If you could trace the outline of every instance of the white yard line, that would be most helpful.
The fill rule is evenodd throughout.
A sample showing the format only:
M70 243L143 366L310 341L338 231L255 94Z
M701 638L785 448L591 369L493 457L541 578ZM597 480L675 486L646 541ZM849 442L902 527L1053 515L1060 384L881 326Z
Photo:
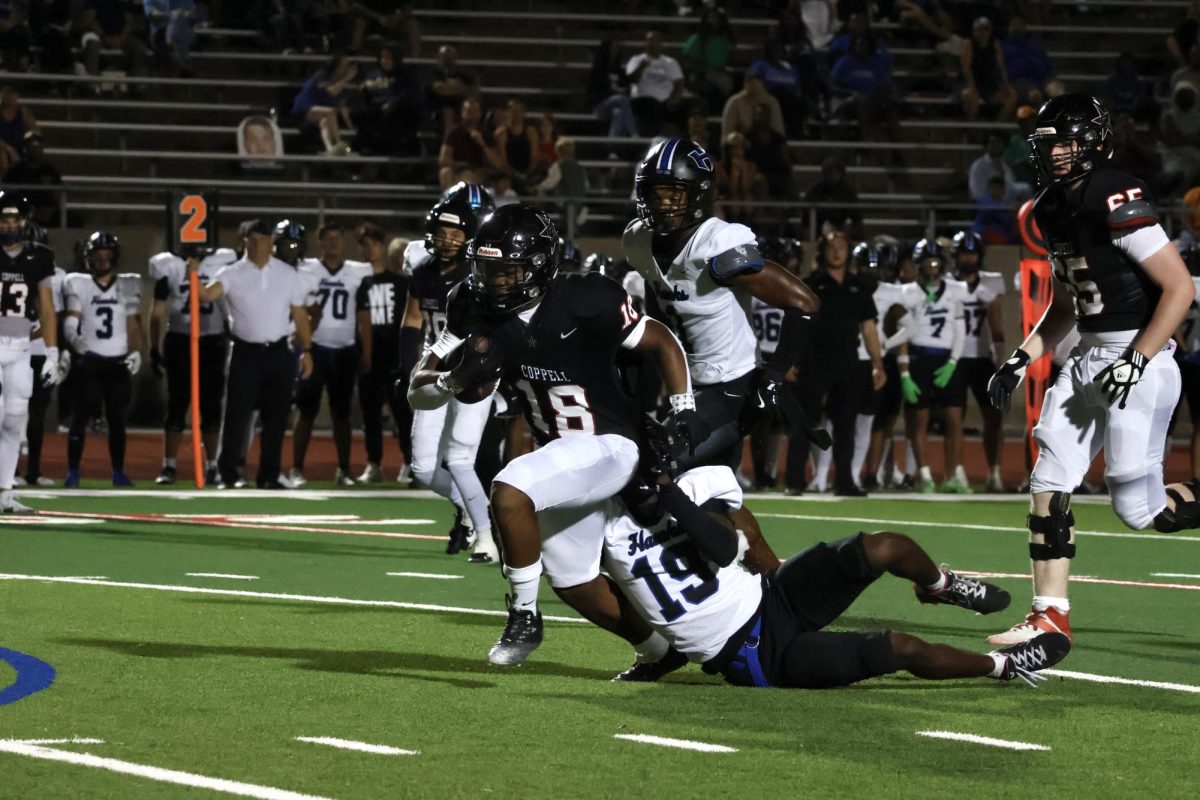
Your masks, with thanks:
M98 756L15 742L0 741L0 751L44 760L61 762L119 773L171 784L210 790L243 797L257 798L261 800L328 800L330 799L271 787L212 777Z
M6 515L0 517L0 524L20 526L27 525L84 525L103 524L103 519L87 517L77 518L70 518L24 515Z
M199 572L197 573L186 573L185 575L189 577L201 577L225 579L249 581L258 580L260 576L233 574L215 573Z
M884 526L889 530L895 530L904 526L1021 533L1028 536L1028 527L982 525L976 524L933 522L914 520L902 520L875 518L807 515L772 513L756 513L755 517L823 522L850 522ZM1093 531L1077 530L1076 534L1092 537L1133 539L1138 540L1162 540L1176 542L1200 543L1200 537L1149 533Z
M1185 579L1200 579L1200 574L1169 573L1152 573L1152 576L1157 577L1182 578Z
M917 731L916 735L925 737L966 742L1020 751L1050 751L1050 747L1038 744L1006 740L966 733L946 731Z
M462 579L465 576L459 575L415 572L388 572L386 575L396 577L405 577L444 580Z
M39 746L62 744L104 744L104 740L93 738L84 738L75 737L71 738L47 739L0 739L1 742Z
M331 737L309 737L299 736L294 739L301 742L317 744L341 749L381 755L419 755L421 751L403 749L384 745L379 745Z
M1200 694L1200 686L1185 684L1127 678L1056 669L1049 669L1040 671L1044 674L1085 681L1107 684L1113 684L1162 689L1196 694Z
M736 748L715 744L642 734L614 734L614 738L623 740L674 748L713 753L728 753L739 752Z

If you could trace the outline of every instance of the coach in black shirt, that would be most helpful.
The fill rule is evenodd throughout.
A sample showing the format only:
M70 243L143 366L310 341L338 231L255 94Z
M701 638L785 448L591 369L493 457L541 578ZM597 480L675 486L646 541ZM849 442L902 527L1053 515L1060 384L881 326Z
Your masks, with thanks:
M806 354L802 360L798 388L800 400L809 419L816 421L826 412L833 425L833 455L835 466L835 495L865 496L851 473L856 418L864 389L857 370L860 334L874 368L873 382L876 390L882 386L885 380L876 325L876 309L869 288L848 270L850 248L846 233L833 229L823 235L817 245L817 270L805 281L822 301ZM789 444L787 480L790 491L802 490L808 443L803 437L794 436Z

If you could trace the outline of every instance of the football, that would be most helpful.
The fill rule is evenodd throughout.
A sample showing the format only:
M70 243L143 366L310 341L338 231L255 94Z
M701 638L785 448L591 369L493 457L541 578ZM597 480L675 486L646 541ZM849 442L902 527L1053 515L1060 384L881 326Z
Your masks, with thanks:
M462 364L468 347L473 347L476 353L487 353L491 347L491 341L485 336L473 335L448 355L442 366L447 370L452 371ZM465 387L454 397L464 404L473 404L481 402L491 396L499 386L499 380L487 381L478 385Z

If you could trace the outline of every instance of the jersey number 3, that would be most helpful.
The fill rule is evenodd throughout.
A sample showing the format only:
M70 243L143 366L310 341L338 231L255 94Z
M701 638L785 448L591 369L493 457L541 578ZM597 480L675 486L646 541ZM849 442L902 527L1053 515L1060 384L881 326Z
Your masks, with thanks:
M28 309L27 301L30 289L26 283L3 283L0 287L0 316L6 316L25 317Z

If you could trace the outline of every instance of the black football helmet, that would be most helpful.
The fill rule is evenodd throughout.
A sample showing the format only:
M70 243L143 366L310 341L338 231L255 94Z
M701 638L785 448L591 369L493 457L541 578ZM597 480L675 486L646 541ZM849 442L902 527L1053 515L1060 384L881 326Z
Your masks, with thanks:
M878 277L881 282L891 283L897 281L899 268L899 251L897 245L885 237L882 239L877 237L873 244L878 255Z
M0 221L4 221L0 228L0 246L12 246L25 241L32 212L32 207L27 198L10 190L0 190Z
M953 237L951 245L951 250L957 273L973 273L982 270L986 246L981 236L973 231L962 230ZM969 256L973 255L976 257L964 259L964 255Z
M668 233L681 230L697 224L712 215L716 195L714 166L711 157L702 147L687 139L672 138L653 145L635 172L635 198L638 217L655 233ZM683 190L682 206L662 208L656 190L660 188Z
M1109 113L1098 100L1088 94L1068 93L1048 100L1037 113L1034 131L1027 139L1031 149L1030 158L1043 184L1050 185L1070 184L1088 175L1102 162L1113 157L1111 142L1113 134ZM1056 145L1068 145L1074 149L1055 157L1051 154Z
M923 238L914 245L912 252L912 261L922 278L927 281L932 281L941 277L945 270L946 260L944 250L935 238Z
M850 265L860 280L866 284L869 290L873 292L880 280L880 252L874 243L863 241L855 245L850 255Z
M297 265L299 261L305 257L307 248L306 229L302 223L288 219L284 219L277 223L274 230L274 236L273 255L293 267Z
M456 198L440 201L426 214L424 240L426 250L444 261L456 261L464 255L469 242L475 234L481 217L473 206L460 195ZM462 231L464 238L459 247L453 252L438 245L442 238L440 231L447 228Z
M616 277L615 260L613 257L600 253L596 252L587 256L583 263L583 273L590 273L594 272L611 277Z
M121 247L119 239L115 234L107 231L96 231L91 234L85 242L83 250L84 261L90 273L101 276L109 274L117 269L120 261ZM110 256L106 263L99 258L98 251L109 250Z
M475 211L477 219L481 220L485 216L495 210L495 204L493 196L490 190L479 184L460 181L446 190L441 197L441 202L464 202Z
M558 230L549 217L537 207L524 204L509 204L499 208L484 219L468 245L466 256L472 268L467 287L489 311L501 314L515 313L541 298L557 274L560 254Z

